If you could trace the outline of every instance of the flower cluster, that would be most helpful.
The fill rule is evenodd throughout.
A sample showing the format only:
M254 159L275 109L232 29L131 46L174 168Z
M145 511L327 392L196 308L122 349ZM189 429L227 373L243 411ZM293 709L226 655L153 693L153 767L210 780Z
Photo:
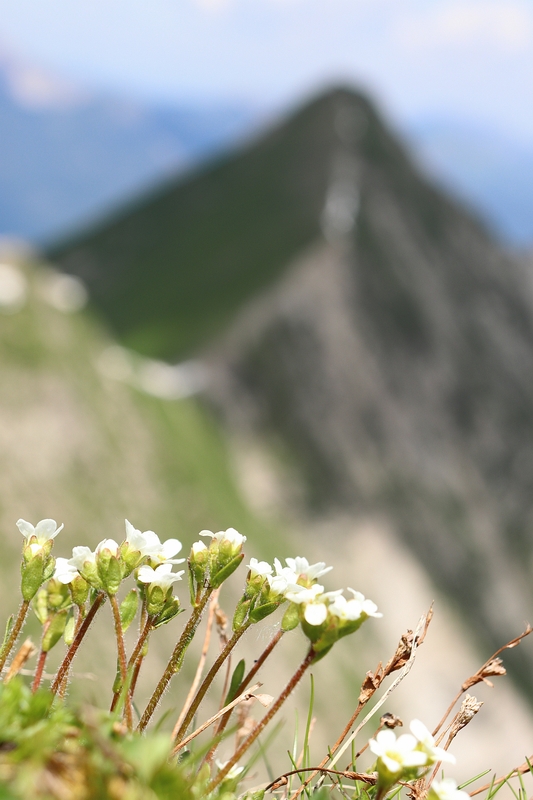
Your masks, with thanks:
M418 777L419 771L438 762L446 762L455 763L455 757L445 750L436 746L433 737L422 722L415 719L410 724L411 734L402 734L397 739L393 730L383 730L378 733L375 739L369 741L370 750L377 756L376 768L379 777L378 782L381 787L387 789L399 780L411 780Z

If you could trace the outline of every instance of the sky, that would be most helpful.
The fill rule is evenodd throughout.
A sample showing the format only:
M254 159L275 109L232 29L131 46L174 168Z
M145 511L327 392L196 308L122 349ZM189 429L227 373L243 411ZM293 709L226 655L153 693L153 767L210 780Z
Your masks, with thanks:
M432 115L478 121L526 143L533 140L533 0L16 0L0 0L0 52L25 62L26 75L13 67L13 84L31 100L46 103L73 102L77 92L70 84L167 103L235 101L274 111L332 83L349 82L365 88L398 123ZM33 79L28 64L34 64Z

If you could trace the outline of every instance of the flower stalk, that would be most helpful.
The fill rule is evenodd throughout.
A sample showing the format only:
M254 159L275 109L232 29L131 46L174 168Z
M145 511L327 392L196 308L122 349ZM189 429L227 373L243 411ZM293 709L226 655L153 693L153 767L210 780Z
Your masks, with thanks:
M312 646L311 646L306 656L279 696L277 700L267 713L236 751L233 756L223 767L209 784L206 791L208 794L214 791L222 782L233 767L237 764L244 754L256 740L285 702L297 685L315 658L315 652Z
M184 629L181 636L176 645L165 670L150 699L142 716L137 729L140 732L144 731L160 701L165 690L172 679L180 670L182 666L186 651L194 636L201 619L204 610L214 589L209 585L205 590L198 603L194 608Z
M51 689L52 693L56 694L61 687L64 679L68 674L70 667L80 645L98 611L107 598L105 592L98 592L98 593L80 627L60 666L52 684Z
M7 660L12 650L15 645L27 615L30 604L29 600L23 600L16 619L8 638L0 653L0 675L3 670Z
M185 735L201 702L221 667L244 634L253 622L249 621L243 625L232 635L207 674L196 694L174 739L174 744L178 746Z

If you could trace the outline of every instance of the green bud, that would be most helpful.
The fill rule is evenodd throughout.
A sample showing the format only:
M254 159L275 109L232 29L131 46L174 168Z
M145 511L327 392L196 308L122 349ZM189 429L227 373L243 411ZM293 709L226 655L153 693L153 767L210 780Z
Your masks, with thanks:
M44 557L41 551L31 558L27 563L23 563L21 567L22 576L21 587L22 594L25 601L30 601L34 597L44 581Z
M34 612L42 626L44 625L48 618L48 593L45 588L41 588L34 597L32 605Z
M68 585L63 584L53 578L49 580L46 588L48 597L48 607L52 610L60 610L71 606L72 604L71 594Z
M111 554L109 550L105 549L101 551L102 558L97 559L98 574L105 590L108 594L113 595L117 593L123 578L123 572L121 563L117 557Z
M299 606L294 603L290 603L288 607L283 616L281 624L281 629L285 632L295 629L298 625L300 621L300 617Z
M77 607L84 607L86 603L90 590L90 585L81 575L77 575L68 585L71 594L72 600Z
M50 651L63 635L67 622L68 610L63 610L53 615L50 619L48 627L43 637L41 645L42 650L46 652Z
M66 645L70 646L74 640L75 631L76 625L76 621L73 615L71 614L68 619L63 636Z
M224 701L223 706L227 705L235 699L244 677L245 669L245 663L244 659L241 659L235 668L233 672L228 693Z
M251 612L249 617L252 622L256 623L260 621L275 612L279 607L281 603L275 602L271 602L265 604L256 606Z
M127 577L139 566L144 559L144 557L140 551L132 548L126 540L119 546L118 556L121 560L123 565L123 577Z
M147 605L147 611L149 615L158 615L163 609L167 595L160 586L156 584L152 584L147 587L146 595Z
M234 631L239 630L245 622L249 614L252 603L252 599L246 599L246 596L243 596L237 605L234 615L232 625Z
M120 605L119 609L123 632L125 632L134 620L137 612L139 600L137 590L133 588L126 596Z
M168 623L170 621L182 611L178 597L173 596L166 600L165 604L162 610L159 614L156 621L154 623L154 628L157 628L164 624Z

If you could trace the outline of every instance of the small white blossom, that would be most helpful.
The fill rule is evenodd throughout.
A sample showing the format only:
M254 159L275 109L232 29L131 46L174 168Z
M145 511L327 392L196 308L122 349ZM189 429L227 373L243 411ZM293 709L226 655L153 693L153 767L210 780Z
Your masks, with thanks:
M367 616L382 617L381 613L377 611L377 606L371 600L367 600L361 593L349 588L348 591L352 592L353 598L348 600L343 596L336 597L329 607L329 611L340 619L348 621L355 621L359 619L364 612Z
M241 534L233 528L229 528L225 531L221 531L214 533L208 530L202 530L199 535L212 538L216 541L220 542L224 541L228 542L235 547L240 547L246 540L246 536Z
M259 561L255 558L251 557L248 567L250 570L252 579L258 576L265 577L271 576L272 572L272 566L264 561Z
M72 582L75 578L79 576L79 571L71 562L71 560L59 556L55 561L55 571L53 577L61 583L66 585Z
M157 534L152 531L148 531L142 532L135 528L126 518L125 522L126 532L126 541L132 550L136 550L140 552L143 557L149 557L152 561L160 562L183 563L184 559L172 559L182 548L182 543L176 539L169 539L162 543Z
M104 549L110 551L113 556L118 556L119 544L115 540L111 539L103 539L97 546L95 550L95 554L96 558Z
M470 796L467 792L458 789L456 782L452 779L444 779L440 781L434 780L430 788L430 792L429 797L433 800L469 800Z
M16 524L20 532L27 540L34 536L36 537L38 546L42 546L48 541L54 539L64 526L63 524L58 527L56 521L52 519L43 519L34 526L30 523L20 518Z
M196 555L200 552L207 550L207 549L206 545L202 542L198 541L192 544L192 553Z
M369 744L371 750L379 759L387 770L394 775L399 774L405 769L415 767L429 765L427 753L417 749L418 742L414 735L404 734L397 739L393 730L381 730L374 739L370 739Z
M305 576L308 580L315 580L333 569L333 567L327 567L325 562L318 562L311 565L305 557L285 558L288 567L300 578Z
M138 569L137 578L141 583L145 583L151 586L158 585L165 593L174 581L181 580L185 570L182 570L177 573L172 573L172 564L165 563L158 566L154 569L149 566L142 566Z
M338 590L330 592L324 592L324 587L318 584L315 584L308 588L305 588L298 585L291 587L291 590L285 593L285 597L291 602L298 604L305 604L304 617L309 624L315 626L321 625L326 620L330 603L336 599L342 594L342 590Z
M419 720L415 719L410 724L410 728L411 732L417 740L422 749L428 756L429 763L444 762L455 763L456 759L452 754L442 748L435 746L434 738L424 724Z
M96 564L96 552L91 551L90 547L84 546L77 546L73 548L72 554L72 558L67 561L68 565L76 570L81 571L85 563Z

